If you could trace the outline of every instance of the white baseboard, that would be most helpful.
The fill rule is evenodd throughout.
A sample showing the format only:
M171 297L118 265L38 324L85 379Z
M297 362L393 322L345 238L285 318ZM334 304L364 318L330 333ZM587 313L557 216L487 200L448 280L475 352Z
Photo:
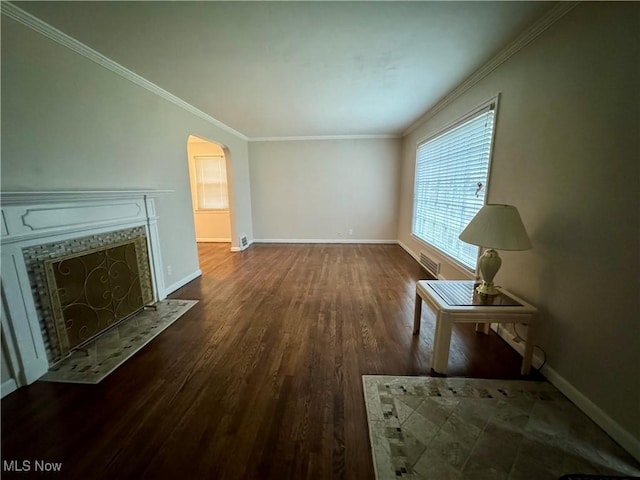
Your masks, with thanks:
M361 239L340 238L336 239L254 239L252 243L285 243L306 244L304 243L313 244L324 244L322 243L331 244L397 244L398 240L383 240Z
M202 237L198 237L197 239L196 237L196 242L205 243L231 243L231 238L216 238Z
M638 461L640 461L640 440L636 438L618 423L614 420L556 371L548 365L544 365L541 371L542 375L573 403ZM492 329L513 348L521 355L524 355L524 342L518 342L514 341L514 337L508 329L501 325L496 329L496 324L492 324ZM542 364L543 358L535 352L532 363L534 367Z
M636 438L595 404L574 386L552 368L545 365L541 371L545 378L550 382L601 428L623 448L637 460L640 461L640 440Z
M17 384L15 380L14 379L10 379L5 381L0 385L1 392L1 396L0 398L3 398L16 390L17 390Z
M200 268L194 272L171 285L165 288L165 296L169 295L186 284L202 275Z

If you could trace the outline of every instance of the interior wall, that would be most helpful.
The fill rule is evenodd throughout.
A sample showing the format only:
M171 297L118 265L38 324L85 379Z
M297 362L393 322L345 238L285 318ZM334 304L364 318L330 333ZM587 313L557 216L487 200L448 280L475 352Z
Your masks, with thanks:
M203 141L191 136L187 145L192 199L192 206L194 213L194 219L196 239L199 242L231 242L230 214L229 209L223 210L199 210L197 202L197 192L195 178L195 156L225 156L224 152L222 148L214 143Z
M541 330L540 344L548 354L548 366L634 438L640 441L640 363L636 352L640 351L640 299L639 244L640 220L639 127L640 123L639 32L640 5L636 3L583 2L526 47L406 137L404 146L398 239L415 254L425 247L411 236L415 150L417 142L430 135L500 91L492 170L487 203L510 203L518 207L533 244L533 250L521 252L500 252L504 263L495 281L539 307ZM463 276L461 272L449 267L451 276Z
M237 215L232 236L237 247L238 231L252 238L248 154L247 141L188 112L22 25L2 15L2 190L9 191L67 190L167 189L173 191L157 199L161 250L165 268L165 285L175 288L199 273L185 147L189 133L216 141L228 147L234 186L230 194ZM166 270L171 265L172 275Z
M346 140L328 140L253 142L249 143L254 237L260 240L321 241L394 241L397 237L397 218L399 177L400 139L350 139Z

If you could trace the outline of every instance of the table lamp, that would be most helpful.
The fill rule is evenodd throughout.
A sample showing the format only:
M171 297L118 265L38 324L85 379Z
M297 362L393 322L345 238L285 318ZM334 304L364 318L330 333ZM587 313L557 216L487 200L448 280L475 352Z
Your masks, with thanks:
M511 205L489 204L482 207L459 236L461 241L486 248L484 253L479 260L479 268L483 280L476 290L480 295L495 295L499 293L494 285L493 280L501 265L502 261L496 250L525 250L531 248L531 244L517 208Z

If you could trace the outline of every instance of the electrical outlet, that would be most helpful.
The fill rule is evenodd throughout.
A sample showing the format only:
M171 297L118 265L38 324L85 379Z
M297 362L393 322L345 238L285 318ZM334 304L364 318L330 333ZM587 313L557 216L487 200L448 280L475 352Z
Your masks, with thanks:
M172 267L171 265L167 265L167 273L168 275L172 275Z
M353 229L349 229L348 232L349 236L352 236L353 234Z
M337 232L337 236L340 237L342 237L342 232Z

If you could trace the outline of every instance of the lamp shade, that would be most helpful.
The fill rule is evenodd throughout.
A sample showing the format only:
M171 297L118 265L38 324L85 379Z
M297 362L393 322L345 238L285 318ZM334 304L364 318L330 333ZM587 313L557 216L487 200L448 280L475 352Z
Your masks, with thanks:
M482 247L503 250L525 250L531 248L531 244L517 208L511 205L489 204L482 207L459 236L462 241Z

